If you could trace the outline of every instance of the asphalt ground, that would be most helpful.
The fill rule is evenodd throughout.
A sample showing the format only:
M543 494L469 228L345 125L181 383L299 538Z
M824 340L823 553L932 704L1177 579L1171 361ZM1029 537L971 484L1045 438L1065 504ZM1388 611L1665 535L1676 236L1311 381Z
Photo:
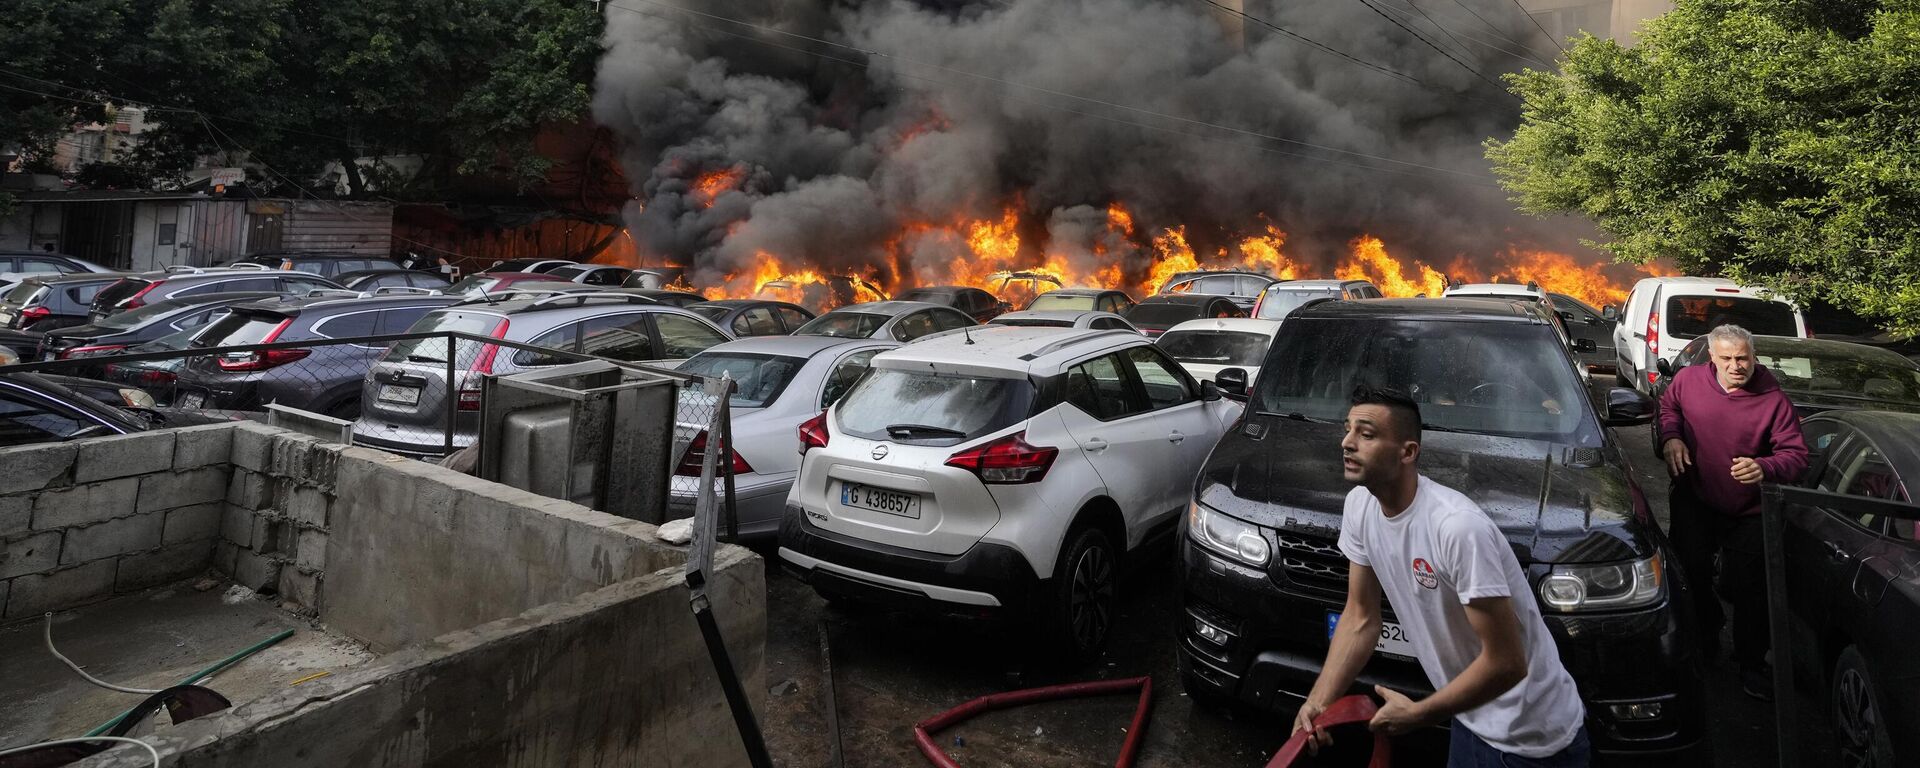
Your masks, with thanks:
M768 706L761 718L776 764L795 768L823 766L908 766L929 764L914 745L913 724L981 695L1058 683L1152 676L1153 708L1137 763L1141 766L1263 766L1288 736L1291 715L1198 707L1182 693L1176 663L1177 596L1169 562L1140 569L1124 580L1115 633L1104 654L1066 670L1033 662L1021 634L975 622L830 604L768 560ZM1077 766L1114 764L1137 702L1135 695L1118 694L1033 705L986 714L936 734L937 744L964 766ZM1722 658L1708 670L1708 717L1715 765L1744 766L1776 765L1773 706L1742 694L1730 659ZM1663 526L1666 522L1666 476L1652 450L1646 426L1615 430ZM1423 744L1416 741L1397 745L1396 766L1444 765L1444 742ZM833 714L838 723L839 763L834 762L835 733L829 726L826 668L831 655ZM1810 751L1799 764L1823 764ZM1615 760L1600 765L1641 765L1645 762ZM1818 718L1809 713L1801 722L1817 726ZM1819 712L1807 701L1800 712Z

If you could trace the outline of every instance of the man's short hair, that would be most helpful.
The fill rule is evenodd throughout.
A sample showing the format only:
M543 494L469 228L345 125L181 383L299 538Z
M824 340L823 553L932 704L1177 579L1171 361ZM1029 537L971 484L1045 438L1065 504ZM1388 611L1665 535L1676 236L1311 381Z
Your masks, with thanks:
M1355 386L1350 399L1350 405L1384 405L1389 413L1390 428L1396 438L1420 442L1422 422L1417 403L1405 393L1395 389L1364 384Z
M1735 342L1745 345L1750 352L1754 351L1753 336L1749 331L1738 325L1732 324L1723 324L1713 328L1709 333L1709 346L1723 342Z

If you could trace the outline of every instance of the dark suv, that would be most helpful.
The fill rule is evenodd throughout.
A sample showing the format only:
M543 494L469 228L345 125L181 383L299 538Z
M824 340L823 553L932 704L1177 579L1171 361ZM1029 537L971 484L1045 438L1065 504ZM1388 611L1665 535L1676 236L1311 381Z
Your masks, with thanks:
M184 297L160 301L87 324L70 327L47 333L37 352L43 359L60 359L114 354L135 346L186 330L203 326L232 304L273 298L278 295L261 291Z
M173 402L181 406L255 411L270 402L350 420L360 416L362 381L373 362L386 353L387 342L361 342L189 357L179 370ZM225 315L210 324L191 344L195 347L217 347L327 339L344 339L402 333L431 310L449 305L460 298L421 289L383 289L377 294L359 294L343 291L316 291L309 295L234 304Z
M87 321L91 303L100 292L119 281L125 275L114 273L81 273L77 274L27 278L11 286L0 301L0 328L43 332L79 325Z
M1318 303L1291 314L1265 359L1242 421L1222 438L1200 472L1181 534L1179 645L1183 682L1190 696L1290 711L1309 692L1324 662L1334 618L1345 603L1348 563L1336 544L1349 485L1342 477L1340 444L1350 391L1359 383L1401 389L1419 402L1425 424L1421 473L1474 499L1505 532L1532 587L1564 664L1583 692L1594 748L1607 753L1667 753L1703 743L1700 667L1680 605L1691 599L1619 444L1606 427L1645 423L1652 404L1633 390L1611 390L1596 409L1557 332L1541 315L1505 302L1444 299L1376 300ZM1433 690L1417 661L1384 639L1356 687L1380 684L1418 698ZM1228 369L1218 379L1230 394L1245 376ZM1391 606L1386 606L1386 630L1398 628Z
M127 276L102 290L94 297L88 316L90 323L117 313L162 300L186 296L255 291L285 294L304 294L313 290L342 288L338 283L313 273L269 269L261 265L246 264L232 267L206 268L176 266L159 271Z

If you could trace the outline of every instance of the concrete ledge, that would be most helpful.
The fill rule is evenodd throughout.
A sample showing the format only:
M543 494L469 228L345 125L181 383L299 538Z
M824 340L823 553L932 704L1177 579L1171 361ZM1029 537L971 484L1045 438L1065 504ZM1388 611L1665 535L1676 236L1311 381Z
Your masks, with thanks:
M36 491L71 483L74 460L78 452L78 446L72 442L54 445L31 445L0 449L0 467L6 468L0 475L0 495L26 491Z
M85 483L115 478L132 476L172 469L175 437L171 430L155 430L124 435L75 441L80 450L74 464L74 483Z

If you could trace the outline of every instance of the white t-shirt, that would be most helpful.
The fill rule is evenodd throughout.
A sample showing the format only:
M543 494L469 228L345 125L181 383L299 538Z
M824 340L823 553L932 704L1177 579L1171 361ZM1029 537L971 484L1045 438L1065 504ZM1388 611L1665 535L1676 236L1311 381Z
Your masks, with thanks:
M1463 672L1482 649L1463 606L1475 598L1508 597L1517 615L1529 671L1523 681L1483 706L1456 715L1458 721L1497 750L1529 758L1545 758L1571 744L1583 724L1585 709L1574 682L1563 667L1525 577L1504 535L1477 505L1463 495L1421 475L1414 502L1400 514L1388 519L1377 500L1363 487L1356 487L1346 496L1339 547L1350 561L1373 569L1431 684L1437 691Z

